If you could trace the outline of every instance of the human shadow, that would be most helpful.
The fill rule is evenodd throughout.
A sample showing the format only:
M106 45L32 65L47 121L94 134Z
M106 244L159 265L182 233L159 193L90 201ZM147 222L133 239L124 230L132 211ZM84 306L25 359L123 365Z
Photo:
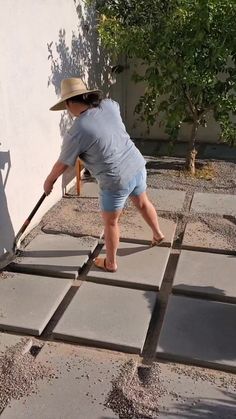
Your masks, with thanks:
M13 244L15 235L8 208L6 195L5 193L5 189L9 174L11 166L10 151L1 151L0 154L0 255L4 254L7 251L11 251ZM4 175L5 169L6 170L5 177Z

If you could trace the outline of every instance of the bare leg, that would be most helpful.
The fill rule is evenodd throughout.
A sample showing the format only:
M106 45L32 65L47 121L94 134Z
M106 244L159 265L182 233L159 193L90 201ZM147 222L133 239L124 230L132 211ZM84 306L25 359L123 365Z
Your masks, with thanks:
M138 196L130 196L130 197L132 201L143 217L152 230L153 234L153 240L159 241L164 238L164 235L161 230L159 225L157 213L153 205L149 200L145 191Z
M120 215L122 211L123 210L118 210L120 211L110 212L102 212L102 216L104 221L104 232L106 248L106 265L107 269L112 270L116 270L117 268L116 255L119 243L119 225L118 223Z

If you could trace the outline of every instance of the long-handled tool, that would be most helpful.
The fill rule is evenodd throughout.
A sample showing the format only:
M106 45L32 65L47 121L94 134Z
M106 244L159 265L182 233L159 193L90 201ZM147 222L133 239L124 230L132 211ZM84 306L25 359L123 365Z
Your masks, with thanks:
M14 240L12 250L11 252L7 252L0 257L0 270L4 269L4 268L14 260L17 255L17 244L20 238L30 223L33 217L39 208L46 197L47 196L44 192L43 194L33 209L28 217L25 221L20 229L16 235Z

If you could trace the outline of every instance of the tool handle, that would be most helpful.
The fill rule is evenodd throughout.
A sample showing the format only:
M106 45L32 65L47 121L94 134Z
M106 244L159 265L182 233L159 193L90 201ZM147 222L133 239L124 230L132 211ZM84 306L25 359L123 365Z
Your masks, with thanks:
M24 232L35 214L45 199L47 195L44 192L33 209L28 217L25 221L16 235L14 240L13 247L13 251L15 252L18 240ZM52 183L54 184L56 180Z
M20 229L16 235L14 240L13 249L15 250L17 243L19 239L23 233L26 229L33 217L39 208L46 197L46 195L44 192L43 194L33 209L28 217L24 222Z

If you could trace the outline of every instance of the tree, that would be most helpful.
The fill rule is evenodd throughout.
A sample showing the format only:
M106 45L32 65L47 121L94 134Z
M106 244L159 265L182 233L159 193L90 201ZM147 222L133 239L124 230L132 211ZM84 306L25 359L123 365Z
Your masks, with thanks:
M148 128L154 124L158 115L162 112L165 122L165 129L172 140L176 139L180 128L183 123L190 123L192 127L186 159L186 168L195 174L196 138L198 127L208 125L208 115L212 112L221 129L221 138L232 145L236 143L236 98L235 94L236 78L236 0L98 0L94 3L99 14L99 32L104 46L112 52L114 58L118 60L119 55L124 53L127 57L140 61L144 66L143 74L133 73L133 79L137 82L145 82L146 86L145 92L140 98L135 110L147 124Z

